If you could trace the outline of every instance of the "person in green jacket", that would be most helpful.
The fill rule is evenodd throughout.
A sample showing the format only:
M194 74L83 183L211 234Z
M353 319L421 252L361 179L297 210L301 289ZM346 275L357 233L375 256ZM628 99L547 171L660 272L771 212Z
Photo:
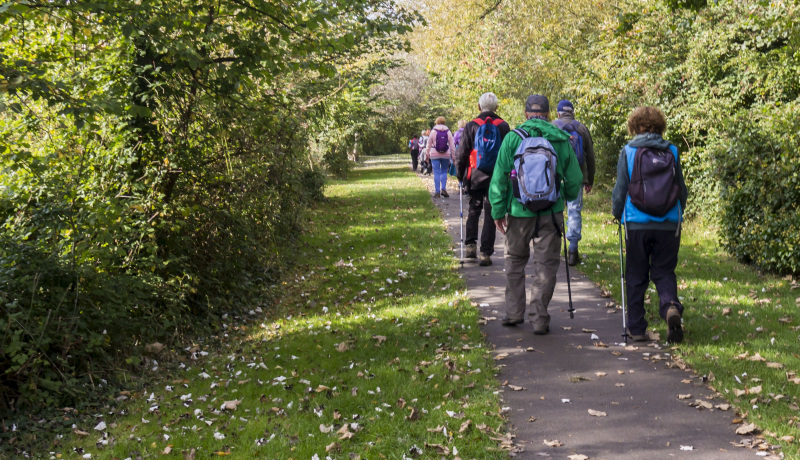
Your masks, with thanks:
M527 121L517 127L532 137L542 137L549 141L558 157L556 169L557 178L560 182L560 196L553 206L543 211L531 212L513 196L510 174L514 166L514 156L523 138L513 131L505 137L499 152L489 190L489 198L496 227L505 237L506 315L501 322L504 326L513 326L523 323L526 306L525 279L525 268L530 257L530 243L533 242L533 282L529 316L536 335L543 335L549 332L550 315L546 311L555 289L556 275L560 262L561 235L564 230L564 200L570 201L576 199L583 182L581 169L569 143L569 134L549 123L549 100L543 95L530 95L525 102L525 114Z

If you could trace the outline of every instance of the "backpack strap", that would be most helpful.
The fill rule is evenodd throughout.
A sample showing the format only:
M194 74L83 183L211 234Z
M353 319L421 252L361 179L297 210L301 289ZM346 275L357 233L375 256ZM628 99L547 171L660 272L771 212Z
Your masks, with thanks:
M514 129L513 132L520 136L523 141L525 139L531 136L527 133L527 132L520 128L518 129Z
M486 121L482 119L478 118L477 118L472 121L476 123L480 126L482 126L484 125Z

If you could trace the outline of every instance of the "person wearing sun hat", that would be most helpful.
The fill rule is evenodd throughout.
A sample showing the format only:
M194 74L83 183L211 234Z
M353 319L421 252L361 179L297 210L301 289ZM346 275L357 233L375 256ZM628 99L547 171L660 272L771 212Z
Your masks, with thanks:
M557 106L557 119L553 121L554 125L569 132L577 132L581 140L583 161L579 161L583 177L583 186L580 190L578 197L574 200L567 202L567 232L566 237L569 242L568 259L567 263L572 266L576 265L579 261L578 243L581 239L582 227L582 219L583 195L591 192L595 174L595 158L592 137L587 127L575 119L573 103L565 99L559 102Z

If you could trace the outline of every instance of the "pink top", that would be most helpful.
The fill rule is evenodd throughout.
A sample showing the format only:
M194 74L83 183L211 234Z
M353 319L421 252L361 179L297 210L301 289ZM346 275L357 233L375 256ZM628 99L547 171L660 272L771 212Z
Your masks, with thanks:
M453 136L447 126L439 124L433 127L431 131L426 149L430 159L434 160L439 159L452 159L455 152L455 146ZM441 153L436 150L436 142L437 132L435 131L446 131L448 135L448 151L444 153Z

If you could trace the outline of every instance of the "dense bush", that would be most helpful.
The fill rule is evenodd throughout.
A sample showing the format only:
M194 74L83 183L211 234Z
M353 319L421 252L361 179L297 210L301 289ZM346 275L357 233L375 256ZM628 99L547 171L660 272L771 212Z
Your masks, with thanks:
M752 263L765 270L787 273L800 273L800 175L800 158L796 153L800 147L800 125L795 114L800 107L796 103L764 110L763 114L751 113L734 120L729 128L732 141L727 149L719 153L716 158L721 176L723 210L722 223L723 246L733 255L745 262Z
M369 99L362 97L387 65L386 50L405 48L400 38L417 16L389 2L381 2L379 15L370 1L302 2L289 7L266 0L184 2L173 0L80 2L56 0L44 3L14 2L0 5L0 203L0 322L0 407L68 404L125 374L138 374L144 346L156 340L173 346L221 327L220 317L261 303L289 260L292 246L304 228L303 210L322 198L324 156L342 139L355 138L368 110Z

